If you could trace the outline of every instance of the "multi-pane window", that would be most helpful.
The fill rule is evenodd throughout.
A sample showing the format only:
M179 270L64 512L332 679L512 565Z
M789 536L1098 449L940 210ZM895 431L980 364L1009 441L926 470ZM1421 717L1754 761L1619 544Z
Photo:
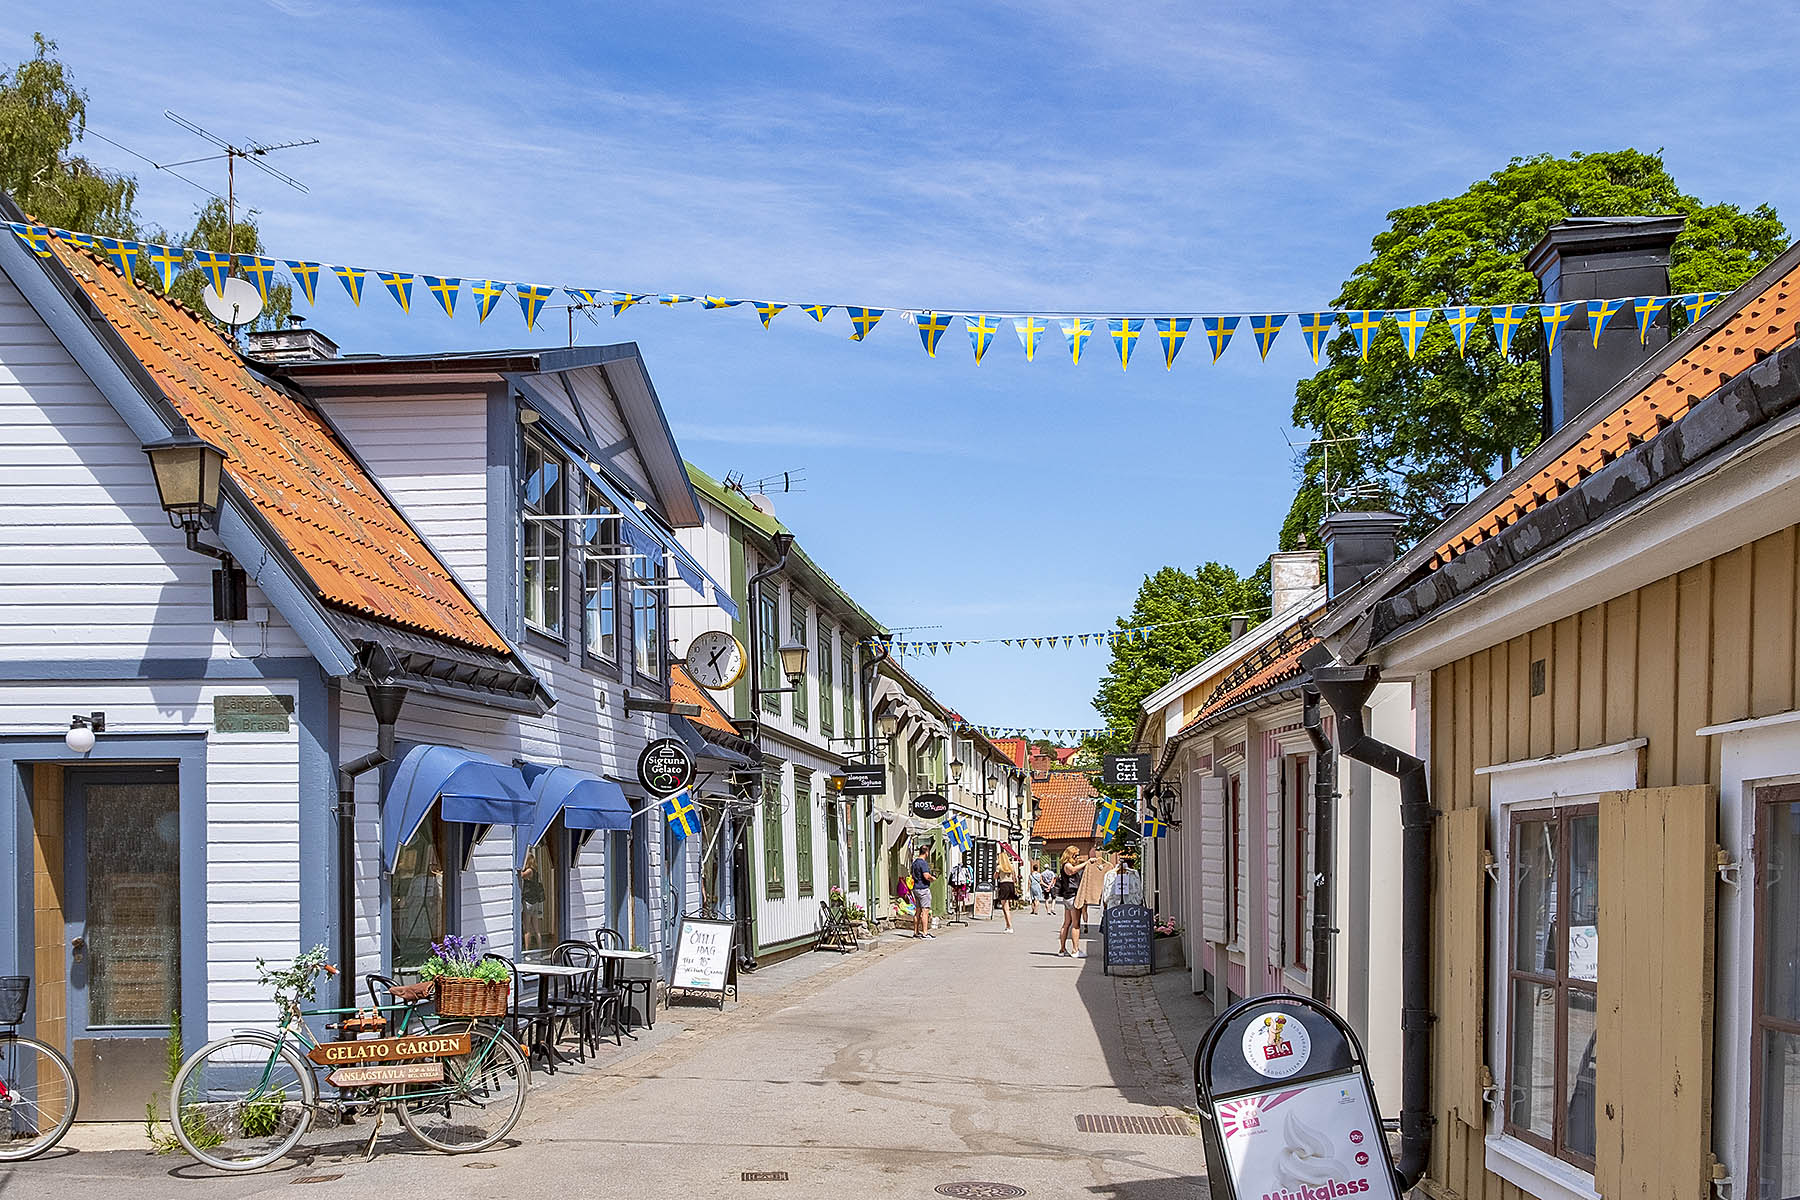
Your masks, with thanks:
M664 592L659 586L638 586L632 589L632 619L634 663L637 674L648 678L660 679L662 671L661 605ZM660 553L637 561L642 579L652 585L660 583L662 578L662 557Z
M832 631L821 623L819 630L818 666L817 671L820 709L820 732L829 739L835 734L835 697L833 693L833 657L834 651Z
M1598 927L1598 815L1594 806L1515 813L1511 831L1511 939L1508 948L1509 1071L1505 1118L1507 1132L1585 1170L1594 1170Z
M763 854L766 896L771 899L780 898L785 894L784 871L782 776L780 766L776 763L764 772L762 806Z
M560 456L529 437L524 442L524 468L521 483L522 609L526 625L557 637L563 630L564 532L562 518L567 512L565 497L565 462Z
M448 930L449 915L447 878L454 863L445 850L452 840L435 808L398 852L390 880L389 940L390 968L396 971L422 964L430 957L432 944L442 941Z
M1229 890L1226 906L1228 916L1228 943L1235 945L1239 943L1246 916L1244 910L1247 904L1247 882L1244 877L1247 861L1243 845L1244 832L1241 791L1241 775L1231 775L1226 785L1227 799L1226 809L1228 860L1227 883Z
M828 868L827 875L828 887L841 887L841 816L838 803L827 796L825 807L825 834L827 842L827 854Z
M758 606L758 669L762 708L765 713L779 716L781 709L781 681L779 651L779 594L776 588L765 586L759 591Z
M1312 848L1310 842L1313 825L1313 790L1310 785L1309 756L1293 755L1282 760L1288 783L1286 804L1288 812L1287 829L1288 923L1286 933L1289 951L1287 958L1291 965L1304 968L1309 965L1310 941L1308 927L1312 897Z
M1800 785L1759 789L1756 794L1758 813L1755 914L1757 940L1752 1091L1754 1200L1800 1196Z
M855 671L852 639L848 635L841 637L841 672L842 726L846 736L856 736L859 732L856 724L854 703L857 676Z
M797 596L790 594L790 636L793 641L802 645L808 645L808 608ZM795 679L792 695L792 710L794 723L804 729L809 723L809 705L805 677Z
M527 852L526 861L519 874L520 887L522 944L524 949L547 952L561 940L561 904L558 844L567 841L560 818L539 842Z
M617 592L619 543L617 518L597 490L590 487L584 490L583 512L587 516L580 526L584 552L582 612L583 620L583 645L589 655L610 662L617 660Z
M813 800L811 792L812 771L795 766L794 771L794 831L796 851L796 889L798 895L809 896L814 893L813 865L813 826L812 822Z

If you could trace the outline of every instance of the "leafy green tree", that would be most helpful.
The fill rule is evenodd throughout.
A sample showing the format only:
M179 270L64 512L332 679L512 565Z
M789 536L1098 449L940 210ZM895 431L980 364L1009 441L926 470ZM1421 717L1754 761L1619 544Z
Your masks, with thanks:
M1210 561L1192 573L1166 566L1143 580L1130 615L1117 621L1117 629L1156 625L1144 638L1118 642L1093 702L1105 723L1105 734L1089 739L1083 746L1096 754L1127 753L1136 732L1143 699L1224 646L1230 638L1227 614L1252 613L1251 624L1265 614L1270 600L1267 566L1248 576L1241 576L1229 566ZM1190 620L1196 617L1219 617L1215 620Z
M1406 536L1417 538L1435 526L1445 513L1491 483L1540 441L1542 337L1535 323L1520 327L1508 356L1501 355L1485 321L1459 355L1449 326L1437 321L1427 328L1411 360L1391 320L1362 360L1348 331L1330 340L1326 367L1297 385L1293 421L1325 438L1357 438L1308 448L1296 463L1301 483L1280 537L1283 548L1295 548L1322 520L1327 452L1333 489L1361 485L1354 507L1387 506L1407 519ZM1670 284L1676 292L1732 289L1786 248L1787 235L1773 208L1704 203L1680 190L1658 155L1631 150L1516 159L1458 196L1390 212L1390 228L1374 237L1371 259L1357 267L1333 303L1336 308L1392 310L1478 303L1527 303L1539 299L1537 280L1525 266L1526 256L1553 224L1571 216L1686 215L1688 224L1673 246Z
M35 55L8 71L0 72L0 185L29 215L46 224L114 236L132 236L138 228L134 205L137 187L135 177L102 169L71 150L86 134L87 98L54 54L57 43L35 33Z

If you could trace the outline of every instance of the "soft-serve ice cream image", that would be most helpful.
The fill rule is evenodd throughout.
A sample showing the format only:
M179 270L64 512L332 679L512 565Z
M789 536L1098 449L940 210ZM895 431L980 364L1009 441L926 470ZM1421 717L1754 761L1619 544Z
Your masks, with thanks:
M1330 1141L1325 1132L1307 1123L1298 1113L1290 1112L1283 1125L1283 1146L1274 1169L1277 1180L1283 1187L1292 1188L1309 1185L1320 1185L1349 1174L1352 1168L1334 1155Z

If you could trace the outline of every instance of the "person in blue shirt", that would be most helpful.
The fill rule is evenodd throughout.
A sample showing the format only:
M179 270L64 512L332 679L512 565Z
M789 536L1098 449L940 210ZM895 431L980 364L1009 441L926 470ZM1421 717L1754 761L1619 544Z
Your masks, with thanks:
M914 919L915 938L936 938L930 931L931 909L931 884L934 878L927 855L927 847L923 842L915 847L910 873L915 908Z

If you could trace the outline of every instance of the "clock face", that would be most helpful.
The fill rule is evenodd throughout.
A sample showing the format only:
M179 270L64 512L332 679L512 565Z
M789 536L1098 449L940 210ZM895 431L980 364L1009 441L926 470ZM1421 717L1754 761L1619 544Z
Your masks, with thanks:
M687 671L697 684L710 690L722 690L733 686L743 674L746 663L743 647L732 634L721 631L707 631L696 636L690 643L686 659Z

